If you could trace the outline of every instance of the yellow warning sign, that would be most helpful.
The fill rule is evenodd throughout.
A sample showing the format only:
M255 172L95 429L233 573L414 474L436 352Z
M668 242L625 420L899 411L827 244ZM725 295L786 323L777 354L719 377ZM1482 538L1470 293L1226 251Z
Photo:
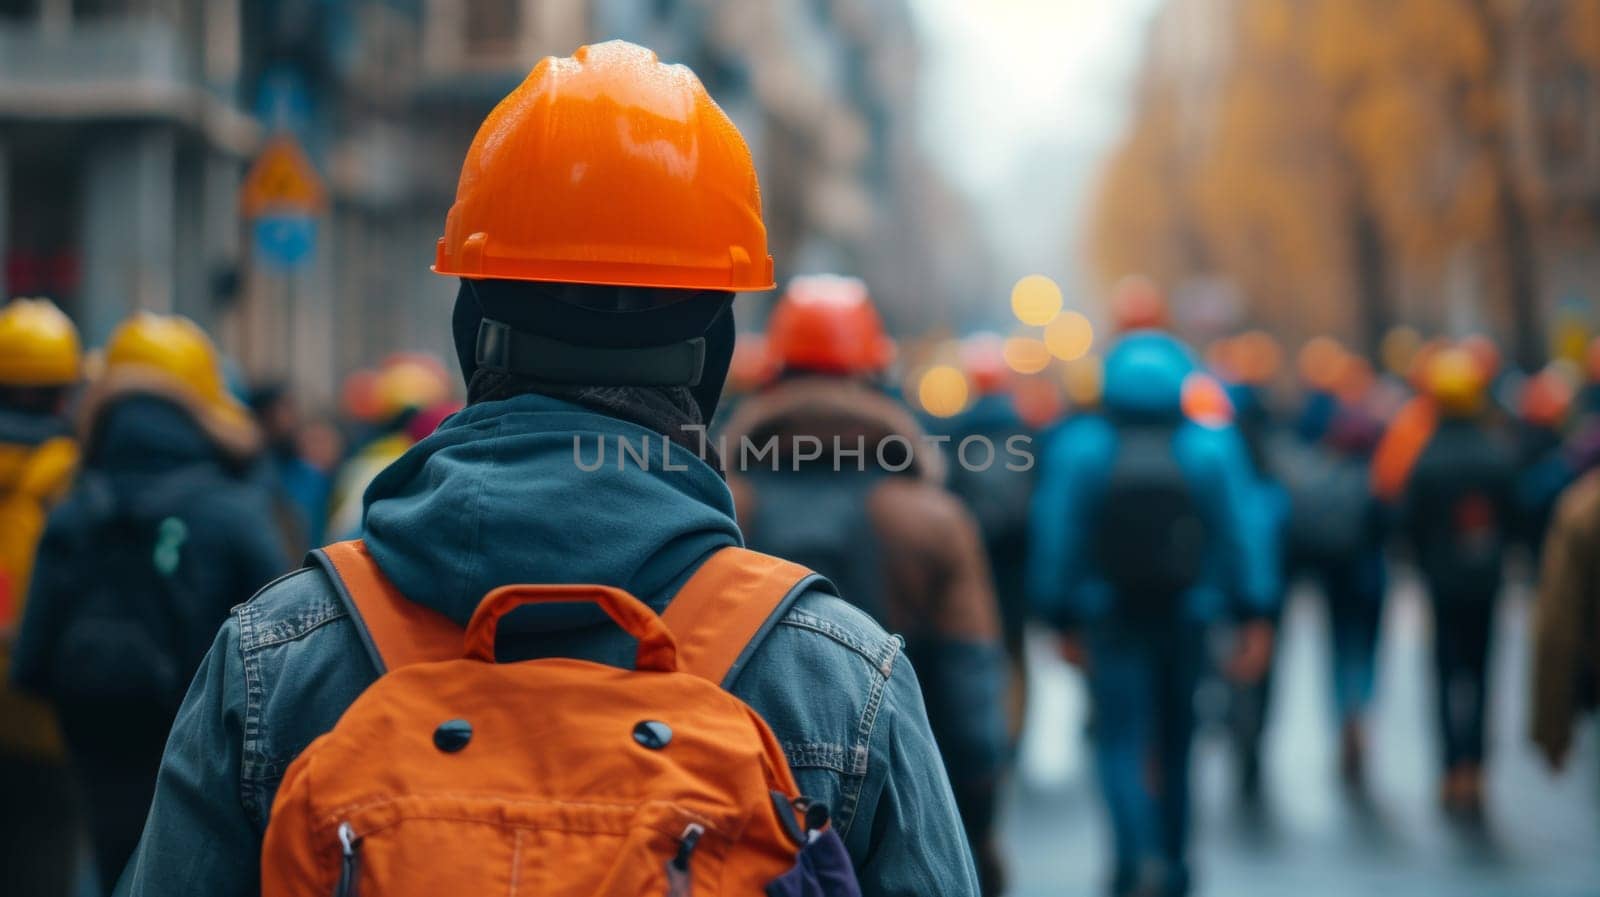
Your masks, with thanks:
M311 215L319 213L325 208L326 198L322 182L306 154L290 136L277 136L269 141L247 174L241 190L241 210L248 218L271 214L288 214Z

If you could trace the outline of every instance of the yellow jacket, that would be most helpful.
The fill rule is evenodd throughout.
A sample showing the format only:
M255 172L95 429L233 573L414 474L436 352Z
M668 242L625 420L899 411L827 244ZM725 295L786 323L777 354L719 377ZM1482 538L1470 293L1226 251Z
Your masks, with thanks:
M53 717L42 703L9 689L11 646L21 617L38 542L42 535L49 509L67 492L80 460L76 442L62 435L33 445L0 442L0 749L59 757L62 747Z

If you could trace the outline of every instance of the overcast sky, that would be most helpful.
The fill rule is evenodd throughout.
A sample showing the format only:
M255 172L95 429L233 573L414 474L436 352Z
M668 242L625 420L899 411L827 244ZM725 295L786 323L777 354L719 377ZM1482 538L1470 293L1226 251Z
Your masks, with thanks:
M912 0L925 40L922 110L925 142L937 162L967 194L977 200L985 229L997 247L997 263L1008 280L1036 270L1060 278L1074 306L1074 222L1087 195L1095 167L1121 131L1147 22L1161 0Z

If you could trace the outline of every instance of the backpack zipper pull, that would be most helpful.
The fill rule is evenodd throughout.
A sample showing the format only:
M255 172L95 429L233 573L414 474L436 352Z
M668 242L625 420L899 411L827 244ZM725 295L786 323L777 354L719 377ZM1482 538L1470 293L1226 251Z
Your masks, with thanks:
M690 823L680 837L678 850L672 861L673 867L681 872L686 872L694 850L704 833L704 827L695 823Z
M680 837L678 849L675 855L668 863L666 868L668 889L666 897L691 897L691 890L692 881L689 870L691 857L704 832L703 826L695 823L689 823Z
M357 849L362 841L349 822L341 822L338 828L338 836L342 853L341 870L338 886L335 892L335 897L357 897L357 883L359 868L359 856Z

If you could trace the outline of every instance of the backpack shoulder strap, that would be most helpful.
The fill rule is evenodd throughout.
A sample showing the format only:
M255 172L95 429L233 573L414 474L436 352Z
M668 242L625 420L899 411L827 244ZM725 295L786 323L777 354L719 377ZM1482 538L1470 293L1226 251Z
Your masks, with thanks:
M308 560L326 571L357 628L369 656L380 674L411 664L453 659L464 656L464 630L447 617L404 597L378 568L361 539L331 544L311 552Z
M827 580L803 566L747 549L730 547L714 552L675 595L662 616L677 640L679 669L730 688L755 649L801 593L814 586L828 587Z

